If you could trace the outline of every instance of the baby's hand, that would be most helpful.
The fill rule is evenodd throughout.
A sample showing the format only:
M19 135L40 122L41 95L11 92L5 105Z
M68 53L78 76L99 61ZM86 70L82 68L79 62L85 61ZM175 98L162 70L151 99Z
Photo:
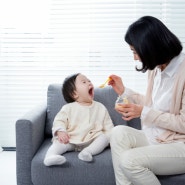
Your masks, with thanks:
M61 131L57 131L58 141L65 144L69 143L69 138L70 138L68 134L66 133L68 132Z

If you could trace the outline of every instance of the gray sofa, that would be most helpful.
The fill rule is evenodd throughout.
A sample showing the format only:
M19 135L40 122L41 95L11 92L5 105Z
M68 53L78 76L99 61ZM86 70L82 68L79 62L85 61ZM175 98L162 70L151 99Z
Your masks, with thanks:
M17 185L115 185L115 181L111 157L110 148L108 148L100 154L94 157L94 161L91 163L84 162L78 159L77 152L69 152L64 154L68 161L64 165L48 167L44 166L43 161L46 152L51 143L51 129L53 120L56 114L65 103L61 93L61 84L53 84L48 87L47 98L47 105L45 104L37 107L25 115L16 122L16 145ZM103 89L95 88L95 100L102 102L106 106L115 125L119 124L126 125L140 129L140 123L139 119L133 119L132 121L126 122L122 120L120 115L114 110L114 103L117 97L117 96L111 87L107 87ZM182 175L170 176L159 176L162 185L185 185L185 174Z

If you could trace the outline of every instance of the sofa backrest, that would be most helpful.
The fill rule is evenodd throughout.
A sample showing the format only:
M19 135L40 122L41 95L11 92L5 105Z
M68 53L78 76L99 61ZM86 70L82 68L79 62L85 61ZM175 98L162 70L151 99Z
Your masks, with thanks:
M52 133L51 128L52 130L53 121L56 115L62 107L66 102L63 97L61 89L62 89L62 84L51 84L50 86L49 84L47 95L47 115L46 126L45 131L47 136L51 137ZM117 95L112 88L113 87L108 86L104 88L95 88L95 95L94 100L98 101L105 105L105 106L107 109L114 124L115 125L127 125L129 122L128 123L122 119L121 115L115 111L114 106L115 102L117 98ZM137 127L137 124L135 122L131 121L130 123L133 127Z

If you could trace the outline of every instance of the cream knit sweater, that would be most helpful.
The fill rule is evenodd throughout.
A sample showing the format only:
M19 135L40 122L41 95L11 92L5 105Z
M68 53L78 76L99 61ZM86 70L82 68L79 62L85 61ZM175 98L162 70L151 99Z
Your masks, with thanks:
M52 130L53 135L53 139L57 139L56 134L57 131L66 131L70 136L70 143L75 144L84 144L89 142L103 133L107 135L108 139L109 139L111 129L113 128L113 124L107 110L104 105L98 102L94 101L93 101L92 105L88 106L83 106L76 102L65 104L55 117Z

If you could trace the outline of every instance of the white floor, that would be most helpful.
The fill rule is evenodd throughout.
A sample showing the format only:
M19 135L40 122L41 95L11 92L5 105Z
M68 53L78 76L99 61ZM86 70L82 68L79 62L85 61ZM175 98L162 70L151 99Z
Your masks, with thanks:
M4 152L0 152L0 185L16 185L16 152L12 151L2 151Z

